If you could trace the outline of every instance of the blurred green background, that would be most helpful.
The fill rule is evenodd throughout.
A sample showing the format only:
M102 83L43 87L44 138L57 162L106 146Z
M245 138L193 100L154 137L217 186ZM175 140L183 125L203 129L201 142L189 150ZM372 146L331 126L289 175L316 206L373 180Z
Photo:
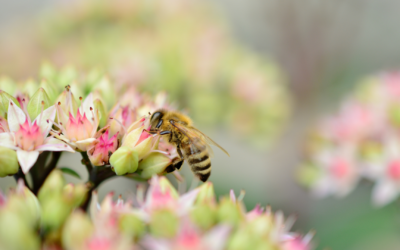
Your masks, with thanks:
M233 37L255 54L275 63L284 73L285 79L279 84L285 84L292 98L292 106L288 120L278 123L282 130L275 139L265 134L265 141L273 141L264 145L247 140L237 132L232 131L229 124L220 121L216 124L195 120L201 129L230 152L230 159L216 149L212 177L217 193L224 194L232 188L237 193L242 189L246 190L245 202L249 210L257 203L264 205L270 204L274 210L281 209L287 214L295 213L299 216L295 227L304 232L315 228L317 249L349 250L400 249L400 213L399 204L395 203L380 209L373 208L370 201L371 186L364 184L344 199L331 198L322 200L313 199L307 192L299 187L294 178L295 170L302 158L302 145L309 129L321 116L336 109L344 96L351 91L358 80L367 74L399 68L400 59L400 34L398 30L400 2L393 0L329 0L325 1L311 0L247 0L216 0L216 7L227 19L227 24L233 32ZM42 62L41 53L37 50L35 56L17 53L30 44L29 40L15 40L23 35L28 37L40 31L30 20L37 19L46 20L47 16L57 15L60 3L68 5L67 0L39 0L35 1L19 0L14 1L0 0L0 64L0 73L22 78L35 73ZM111 190L126 195L133 192L136 184L122 178L105 183L100 189L102 195ZM12 178L0 179L2 191L15 184ZM65 155L59 166L73 160L80 167L79 157ZM281 105L289 105L287 100L277 101L267 109L279 109ZM20 77L12 68L13 63L20 65L25 75ZM183 172L190 184L191 172L185 167ZM227 109L225 102L220 102L220 109ZM82 169L81 174L84 179L86 174ZM69 176L69 181L78 181ZM177 98L176 102L186 102ZM38 67L32 69L32 63Z

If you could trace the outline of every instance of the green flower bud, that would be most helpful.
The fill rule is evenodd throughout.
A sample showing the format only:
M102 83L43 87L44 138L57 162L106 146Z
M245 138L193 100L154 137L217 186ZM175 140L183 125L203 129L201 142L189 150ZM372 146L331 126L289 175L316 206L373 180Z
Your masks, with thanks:
M231 201L229 198L225 197L220 201L220 203L217 210L217 217L219 222L231 224L231 225L236 226L239 224L242 219L242 215L241 210L238 203Z
M38 90L39 86L40 85L36 82L32 80L30 80L26 81L23 85L23 87L22 92L27 94L29 96L33 96L36 91Z
M145 232L146 228L145 223L136 216L133 214L122 214L119 219L119 223L118 225L120 230L125 234L131 238L135 238L137 239L141 237Z
M203 184L198 188L200 189L199 193L197 197L196 204L215 204L216 202L214 188L212 183L211 182L207 182Z
M51 102L50 105L53 105L55 102L59 94L58 89L53 85L48 82L49 81L43 80L40 85L40 87L44 89L48 96Z
M52 78L55 82L57 84L61 87L65 87L65 86L69 85L77 78L78 74L74 67L70 66L67 66L60 71L56 72L56 79Z
M55 79L57 73L55 68L52 64L48 63L43 63L40 68L40 74L39 74L41 78L47 79L49 81Z
M15 93L16 91L17 85L12 79L2 76L4 77L0 77L0 90L4 91L8 93Z
M122 146L114 152L110 158L110 163L113 168L114 172L118 175L123 175L127 173L133 173L137 170L138 166L139 157L137 152L129 147L125 146Z
M65 180L61 171L56 169L52 171L50 175L48 176L43 185L39 191L38 196L39 200L41 203L45 201L46 200L50 199L54 196L59 196L61 193L65 185Z
M63 196L64 200L68 205L72 207L76 207L80 205L85 199L87 194L87 187L83 184L79 184L75 185L70 183L66 185L63 189Z
M202 229L206 230L210 229L213 225L215 225L217 220L216 215L216 210L214 207L207 205L203 204L195 206L192 210L191 209L190 216L191 220L198 226Z
M9 210L2 210L0 213L0 249L15 250L40 250L40 243L38 233L37 235L36 230L29 225L20 214Z
M8 148L2 147L0 147L0 177L4 177L10 175L12 175L18 172L19 166L16 152L13 150Z
M41 219L41 223L44 228L50 230L55 230L59 228L60 228L65 221L72 210L72 206L69 205L65 203L65 202L61 196L53 196L52 199L48 199L44 202L41 202L42 212Z
M160 178L159 176L159 183L162 193L164 193L169 192L172 197L176 199L179 199L179 195L177 191L171 183L165 176L161 176Z
M276 245L275 245L270 241L271 237L270 237L272 230L274 227L273 220L273 216L270 214L264 214L259 216L250 222L238 228L236 232L232 235L228 244L228 249L232 250L251 249L278 249Z
M4 91L2 90L0 90L0 116L7 118L7 114L10 101L11 100L20 107L19 103L15 98Z
M93 91L99 91L101 95L103 97L102 99L110 106L114 104L116 100L116 92L113 85L108 78L104 77L95 83Z
M260 237L257 235L253 234L251 228L247 226L246 227L242 227L237 230L230 238L227 248L229 250L244 250L248 249L261 250L276 250L280 249L270 241L270 237Z
M39 88L31 98L27 106L27 110L30 117L33 120L44 110L51 106L51 102L46 92L43 88Z
M20 180L18 184L17 190L10 193L8 200L6 204L6 209L16 213L22 218L24 222L34 227L38 224L40 217L41 210L38 199L36 197L28 188L23 185Z
M157 152L153 152L139 163L139 169L143 171L140 174L142 178L148 179L152 177L152 176L156 174L160 174L164 172L165 168L171 164L171 159L167 156L164 154Z
M100 99L96 99L95 101L94 99L94 104L95 110L98 110L99 114L99 118L100 122L99 123L99 127L104 127L106 125L107 121L107 115L105 107L103 103Z
M264 213L248 223L248 226L247 226L253 235L257 235L261 237L266 236L270 234L274 227L274 219L272 215L273 214L266 214Z
M70 215L65 224L63 228L62 235L62 244L65 249L70 250L76 249L80 249L92 235L94 229L92 224L88 216L84 212L77 210Z
M149 226L151 228L149 228L151 233L154 237L171 238L176 235L177 232L179 227L179 219L173 212L169 210L163 209L164 210L160 210L153 212Z

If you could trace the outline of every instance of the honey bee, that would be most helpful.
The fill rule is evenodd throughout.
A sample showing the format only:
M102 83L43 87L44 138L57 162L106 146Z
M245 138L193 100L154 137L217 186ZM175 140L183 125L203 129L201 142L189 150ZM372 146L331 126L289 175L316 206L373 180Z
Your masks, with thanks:
M229 156L228 152L223 148L203 133L194 127L191 118L176 111L168 111L160 108L151 115L150 122L151 127L149 132L153 134L158 133L161 135L168 136L167 138L170 143L175 146L180 157L173 160L171 165L167 168L167 172L171 172L176 169L180 169L184 160L186 160L194 174L203 182L207 181L211 173L211 161L210 159L213 155L213 151L210 146L210 144L218 147Z

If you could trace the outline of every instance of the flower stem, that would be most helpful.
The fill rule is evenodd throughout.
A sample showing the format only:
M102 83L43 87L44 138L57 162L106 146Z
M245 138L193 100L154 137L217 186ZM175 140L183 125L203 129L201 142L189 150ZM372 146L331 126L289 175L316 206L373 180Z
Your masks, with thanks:
M37 194L48 176L56 167L59 160L61 156L62 152L60 152L54 151L56 152L52 152L52 156L50 161L48 165L44 168L41 175L39 179L34 182L33 190L32 190L34 194ZM43 165L44 167L44 162Z
M19 179L22 179L24 182L25 186L31 190L32 190L29 186L26 179L25 174L23 173L21 168L20 167L18 171L15 175L14 173L14 178L16 181L17 183Z
M85 201L80 207L84 210L86 210L88 206L91 199L92 193L92 191L96 189L102 182L112 177L116 176L115 172L113 172L109 166L100 166L96 167L92 167L91 173L90 171L89 174L89 179L87 183L86 183L89 187L88 193L87 197Z
M93 169L93 167L87 154L87 152L81 152L82 158L81 162L82 162L83 165L85 165L89 174L90 175Z

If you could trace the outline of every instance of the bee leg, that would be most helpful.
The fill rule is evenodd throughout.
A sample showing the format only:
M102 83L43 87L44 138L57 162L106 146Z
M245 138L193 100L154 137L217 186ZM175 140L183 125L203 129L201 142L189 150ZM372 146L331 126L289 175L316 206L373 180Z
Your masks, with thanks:
M172 163L168 166L166 167L165 171L166 173L170 173L176 170L177 169L179 170L181 167L183 163L183 160L177 157L175 157L172 161Z
M171 134L171 131L163 131L159 133L161 134L159 135Z
M177 151L181 159L184 159L183 154L182 155L180 144L178 144L177 147Z
M164 171L167 173L170 173L176 170L175 169L175 168L173 164L171 164L167 167L166 168Z

